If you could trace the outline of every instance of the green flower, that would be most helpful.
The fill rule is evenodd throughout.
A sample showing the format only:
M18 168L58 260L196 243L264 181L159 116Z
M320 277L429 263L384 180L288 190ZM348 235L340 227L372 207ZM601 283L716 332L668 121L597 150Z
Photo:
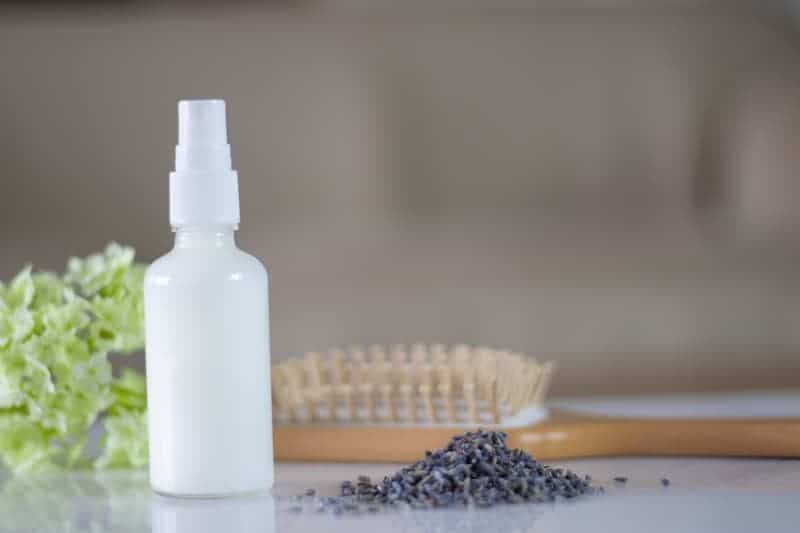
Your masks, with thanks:
M142 466L147 460L144 379L131 369L117 378L112 377L109 352L126 353L142 350L144 343L143 297L144 266L134 263L134 249L111 243L104 252L84 259L72 258L63 277L47 272L34 273L27 266L7 285L0 283L0 458L16 472L86 465L85 445L88 429L98 418L105 417L105 448L96 463L98 467Z

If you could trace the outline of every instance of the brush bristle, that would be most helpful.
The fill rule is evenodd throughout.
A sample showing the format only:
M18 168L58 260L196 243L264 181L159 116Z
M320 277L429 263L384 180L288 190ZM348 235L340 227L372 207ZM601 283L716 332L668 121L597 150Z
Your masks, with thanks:
M429 345L416 344L408 348L403 345L394 345L387 349L379 345L366 347L354 346L345 351L333 349L324 354L310 353L272 365L273 410L276 421L285 423L326 422L330 423L447 424L499 424L503 418L516 415L522 408L542 405L554 366L552 362L541 363L526 355L481 347L474 348L460 344L449 349L439 344Z

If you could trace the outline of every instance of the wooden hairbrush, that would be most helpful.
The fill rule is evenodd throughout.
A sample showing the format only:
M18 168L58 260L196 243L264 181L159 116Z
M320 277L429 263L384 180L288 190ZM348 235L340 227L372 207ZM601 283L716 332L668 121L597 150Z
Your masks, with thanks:
M554 368L553 362L541 363L526 355L483 348L414 345L410 349L398 344L387 350L381 346L330 351L323 355L312 353L272 365L275 458L279 460L365 462L410 462L421 458L426 450L439 448L456 434L475 428L498 429L507 432L509 446L522 449L539 459L548 460L600 456L729 456L800 457L800 418L690 419L601 417L561 411L548 412L543 403Z

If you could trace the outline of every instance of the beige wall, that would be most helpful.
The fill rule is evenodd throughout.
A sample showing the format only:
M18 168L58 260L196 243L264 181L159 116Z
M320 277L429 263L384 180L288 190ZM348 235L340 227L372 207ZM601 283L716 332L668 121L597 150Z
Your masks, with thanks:
M279 357L348 343L433 341L478 343L556 357L562 365L555 391L575 393L800 385L800 256L797 245L800 108L800 36L790 24L746 11L614 9L471 11L304 9L288 13L247 4L192 12L189 3L165 9L108 8L102 13L41 10L0 12L0 277L6 278L28 260L44 268L61 268L67 255L92 252L111 239L134 245L146 261L168 249L167 174L172 167L176 99L211 96L227 99L235 165L241 174L243 220L240 243L264 259L272 273L274 352Z

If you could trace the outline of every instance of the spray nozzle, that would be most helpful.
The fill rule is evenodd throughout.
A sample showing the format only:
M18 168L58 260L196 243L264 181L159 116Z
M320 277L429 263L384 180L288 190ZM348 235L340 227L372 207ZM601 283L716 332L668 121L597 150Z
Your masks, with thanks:
M226 117L225 102L221 100L184 100L179 102L178 109L179 121L178 144L186 146L199 144L218 145L227 145Z
M230 147L227 141L225 101L221 100L183 100L178 103L178 144L176 148L176 160L175 167L176 171L212 172L231 169Z

